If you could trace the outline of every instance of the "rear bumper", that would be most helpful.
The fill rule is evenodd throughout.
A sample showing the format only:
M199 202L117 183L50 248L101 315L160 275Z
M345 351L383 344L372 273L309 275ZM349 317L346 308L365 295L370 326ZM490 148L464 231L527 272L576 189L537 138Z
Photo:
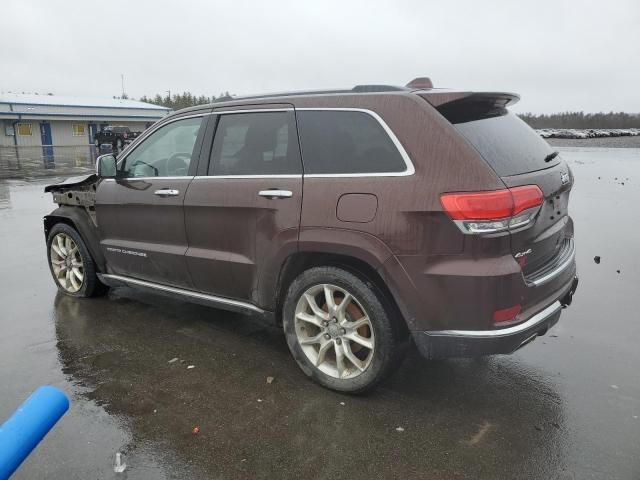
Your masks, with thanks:
M564 297L555 301L523 322L511 327L493 330L458 330L418 331L412 332L414 342L422 355L429 359L460 357L474 357L495 354L510 354L539 336L543 335L558 322L563 307L570 304L579 280L576 275L570 289Z

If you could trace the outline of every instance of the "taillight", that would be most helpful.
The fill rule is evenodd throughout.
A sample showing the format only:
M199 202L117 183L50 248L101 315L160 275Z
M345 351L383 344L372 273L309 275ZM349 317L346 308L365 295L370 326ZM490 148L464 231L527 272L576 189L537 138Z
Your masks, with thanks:
M537 185L528 185L493 191L447 193L440 195L440 201L445 212L464 233L478 234L499 232L512 229L521 228L530 224L538 212L544 200L542 192Z

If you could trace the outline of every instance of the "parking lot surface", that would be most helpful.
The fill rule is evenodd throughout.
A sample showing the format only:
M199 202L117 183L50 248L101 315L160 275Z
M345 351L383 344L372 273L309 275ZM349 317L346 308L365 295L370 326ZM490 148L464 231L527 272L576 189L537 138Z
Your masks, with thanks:
M58 294L48 271L41 218L55 207L42 187L54 178L91 170L95 154L89 148L58 152L46 159L41 150L0 149L0 319L0 419L4 419L40 384L51 384L64 390L71 399L71 409L17 472L16 479L53 478L77 479L100 478L438 478L631 479L640 477L640 323L635 302L640 290L640 226L635 208L640 202L640 148L560 148L577 178L569 210L575 221L580 285L572 306L563 312L559 325L515 354L473 360L425 361L412 352L392 379L367 396L352 397L328 391L307 380L292 360L280 330L251 318L121 288L111 290L107 298L73 299ZM121 452L127 465L124 475L113 473L115 453Z

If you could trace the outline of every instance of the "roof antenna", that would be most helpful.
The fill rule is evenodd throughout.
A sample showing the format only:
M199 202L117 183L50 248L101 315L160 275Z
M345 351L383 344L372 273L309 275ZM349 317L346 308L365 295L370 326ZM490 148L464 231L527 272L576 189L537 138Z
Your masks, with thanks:
M126 98L126 96L124 86L124 76L125 75L121 74L121 85L122 91L121 98Z
M433 84L430 78L428 77L418 77L409 82L406 86L406 87L416 89L431 89L433 88Z

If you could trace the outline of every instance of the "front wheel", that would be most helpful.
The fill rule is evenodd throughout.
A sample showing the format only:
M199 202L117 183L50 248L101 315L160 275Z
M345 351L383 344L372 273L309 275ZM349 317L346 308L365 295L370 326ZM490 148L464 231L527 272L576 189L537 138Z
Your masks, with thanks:
M91 297L103 292L107 289L97 278L95 265L83 240L75 229L65 223L57 223L50 231L47 241L47 251L50 270L58 289L66 295L77 297Z
M372 388L387 376L399 362L399 358L404 350L400 346L399 329L394 327L382 297L373 286L351 273L336 267L316 267L302 273L289 287L283 310L283 325L288 345L296 361L305 374L320 384L334 390L351 393L361 393Z

